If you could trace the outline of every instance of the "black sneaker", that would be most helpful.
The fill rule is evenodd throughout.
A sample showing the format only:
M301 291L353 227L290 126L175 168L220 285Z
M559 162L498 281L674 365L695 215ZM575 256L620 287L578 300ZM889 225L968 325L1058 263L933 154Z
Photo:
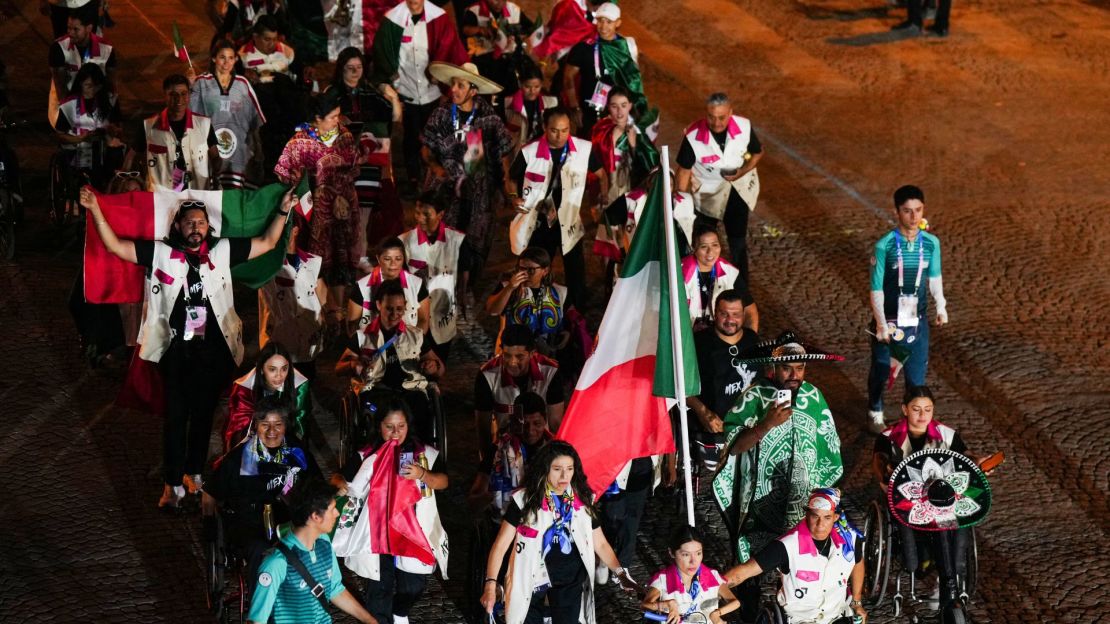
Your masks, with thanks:
M920 32L921 26L909 20L906 20L897 24L890 29L893 31L911 31Z
M935 26L931 26L927 29L930 35L942 38L948 37L948 28L939 28Z

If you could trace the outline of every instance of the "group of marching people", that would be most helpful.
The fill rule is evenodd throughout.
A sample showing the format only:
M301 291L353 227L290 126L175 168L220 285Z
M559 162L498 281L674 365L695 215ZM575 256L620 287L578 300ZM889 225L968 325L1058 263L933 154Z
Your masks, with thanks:
M101 353L124 342L137 348L129 378L164 410L164 489L158 506L174 510L196 497L207 514L222 512L242 545L254 583L249 621L326 622L328 601L364 622L405 622L434 570L447 577L448 541L435 500L449 484L440 449L433 446L430 388L446 372L460 317L479 309L500 319L496 351L474 381L474 427L480 451L479 470L467 497L497 525L486 568L480 603L512 624L594 622L594 587L610 576L628 591L641 590L642 608L673 624L697 614L714 623L741 607L747 621L758 603L758 573L777 569L783 576L782 602L791 621L841 622L864 617L858 536L842 517L840 439L820 390L805 380L807 363L838 359L791 336L759 341L759 310L749 292L748 221L761 192L757 168L765 152L750 120L736 114L727 93L709 95L704 117L687 126L677 153L672 202L682 251L681 277L698 356L702 393L689 399L694 437L716 451L712 491L727 521L737 566L722 574L703 563L703 534L682 526L667 544L673 562L641 589L627 573L647 499L658 484L675 482L675 457L636 457L596 499L574 447L555 438L574 375L594 344L581 309L603 303L630 245L652 184L668 170L655 146L659 113L646 102L635 40L620 33L622 9L617 3L560 0L542 26L508 0L484 0L450 13L426 0L376 7L370 1L324 0L334 73L329 84L283 40L285 6L278 0L231 0L213 42L209 72L188 71L165 78L166 108L145 122L142 145L132 145L115 175L98 145L122 149L114 90L114 53L87 10L69 13L67 34L52 47L53 89L60 94L55 128L91 182L75 199L107 254L140 269L118 273L142 281L138 296L81 302L88 332L105 331L92 315L118 310L121 337L104 338ZM937 323L946 322L937 239L923 228L924 193L905 186L894 195L899 227L878 244L872 263L873 356L871 418L877 433L876 473L883 479L902 456L924 447L963 448L956 433L932 420L933 396L924 383L928 341L927 290L937 303ZM327 484L308 446L316 363L331 335L345 347L335 369L371 416L366 441ZM214 412L247 351L231 288L248 273L257 276L260 351L252 369L232 382L222 455L205 477ZM499 207L512 211L507 232L514 265L479 302L473 296L500 226ZM118 193L151 191L158 225L152 236L127 227L115 209ZM904 360L908 386L902 418L891 428L883 421L882 393ZM234 223L227 205L262 205L251 227ZM359 599L344 589L337 557L366 584ZM606 264L601 281L586 276L589 254ZM396 134L405 178L395 184L392 153ZM405 229L401 195L405 193L416 226ZM143 366L161 382L142 386ZM553 280L558 257L564 283Z

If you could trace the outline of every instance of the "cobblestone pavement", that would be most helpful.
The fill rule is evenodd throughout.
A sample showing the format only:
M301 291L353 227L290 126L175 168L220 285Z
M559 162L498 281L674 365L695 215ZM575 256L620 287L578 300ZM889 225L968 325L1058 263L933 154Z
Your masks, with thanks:
M899 183L918 182L928 193L928 216L942 242L951 325L934 333L929 383L938 391L940 418L961 430L975 451L1005 450L1008 460L993 478L995 511L979 532L980 587L972 612L976 623L1093 622L1106 620L1110 512L1108 352L1110 173L1104 162L1110 139L1110 17L1105 2L984 0L956 4L951 37L894 41L886 31L899 17L875 0L678 0L671 2L625 1L623 31L638 39L649 94L664 112L663 138L673 146L709 91L726 88L755 124L768 153L760 168L764 190L750 230L754 288L766 336L788 327L849 359L840 365L811 368L810 377L825 393L837 419L845 452L847 494L854 518L874 495L867 476L872 437L861 431L866 396L866 268L870 244L890 225L889 194ZM59 234L43 223L44 174L52 143L41 119L48 26L33 3L0 0L0 55L9 67L13 110L34 123L10 136L28 168L28 211L15 261L0 265L0 339L10 370L0 381L8 433L0 441L0 527L0 622L207 622L197 517L157 514L160 422L110 405L121 374L85 367L64 305L80 255L75 232ZM490 350L488 321L468 323L443 388L450 411L451 487L439 499L453 549L448 581L433 580L412 622L462 622L471 520L463 495L473 473L469 389L477 367ZM120 48L124 113L131 123L158 108L160 77L178 67L169 54L168 22L176 19L197 59L209 38L201 0L120 1L111 5L119 25L108 35ZM672 497L662 495L649 505L632 571L641 580L662 565L662 541L680 517ZM332 462L339 382L327 374L315 393L320 408L312 441L325 462ZM635 606L606 587L599 602L600 623L638 621ZM727 547L714 510L702 499L697 515L713 529L706 562L725 566ZM253 293L241 292L237 306L253 325ZM501 254L491 262L490 275L510 266ZM885 607L873 613L875 622L896 621ZM319 365L326 372L337 355L333 348ZM600 301L587 307L598 319ZM523 2L531 15L540 3Z

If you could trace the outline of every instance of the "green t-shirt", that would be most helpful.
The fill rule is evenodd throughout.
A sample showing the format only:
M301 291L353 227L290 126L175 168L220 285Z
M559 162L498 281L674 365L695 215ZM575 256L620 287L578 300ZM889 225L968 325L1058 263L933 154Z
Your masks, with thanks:
M316 597L311 594L311 588L295 570L291 570L284 555L275 549L264 560L260 566L247 620L254 622L268 622L272 612L275 624L330 624L333 620ZM333 552L330 538L326 535L319 536L311 552L305 549L293 532L289 531L281 539L289 549L298 554L311 575L325 587L325 596L330 600L344 591L341 569Z
M918 299L918 316L927 315L927 279L941 277L941 257L939 239L926 231L920 231L913 241L908 241L896 229L885 235L876 243L871 261L870 286L872 291L882 290L884 294L884 311L888 319L897 318L899 294L912 295L916 293ZM902 265L902 285L899 289L899 257ZM920 280L917 280L920 266Z

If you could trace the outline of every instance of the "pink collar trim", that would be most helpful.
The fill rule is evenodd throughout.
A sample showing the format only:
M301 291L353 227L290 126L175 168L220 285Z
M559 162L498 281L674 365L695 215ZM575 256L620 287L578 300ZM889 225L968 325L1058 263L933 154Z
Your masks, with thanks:
M551 152L546 137L540 137L538 140L538 146L536 154L537 158L549 160L551 159ZM574 137L568 137L569 152L573 153L577 151Z
M688 283L694 278L699 269L696 257L692 254L682 258L682 270L684 281ZM717 276L720 277L724 274L724 261L719 257L713 268Z
M165 108L160 114L158 122L159 129L163 131L169 131L170 129L168 114L168 108ZM186 130L193 129L193 114L189 108L186 108L185 115L185 124Z
M672 594L687 591L681 579L681 576L676 564L671 563L664 571L666 582L667 593ZM700 586L704 590L716 587L720 584L711 569L702 564L696 573L698 577Z
M798 552L803 555L811 555L816 556L818 553L811 534L804 519L786 535L797 534ZM844 541L840 534L835 528L830 534L833 546L838 549L843 547Z
M908 419L904 418L890 428L889 437L896 446L901 447L909 435L908 426ZM935 418L928 424L925 434L928 440L941 441L943 438L937 422Z
M419 244L428 244L429 242L434 243L445 240L445 222L441 220L437 229L436 234L434 239L429 239L423 229L418 226L416 229L417 231L417 239ZM404 274L402 270L402 279Z
M691 126L691 130L695 132L695 140L707 145L710 143L710 129L707 121L703 118L696 122ZM730 117L727 129L730 140L741 134L741 130L734 117Z
M380 285L384 281L380 267L375 267L369 276L368 285L372 287ZM407 287L408 285L406 277L407 272L403 268L399 275L399 280L402 287Z

